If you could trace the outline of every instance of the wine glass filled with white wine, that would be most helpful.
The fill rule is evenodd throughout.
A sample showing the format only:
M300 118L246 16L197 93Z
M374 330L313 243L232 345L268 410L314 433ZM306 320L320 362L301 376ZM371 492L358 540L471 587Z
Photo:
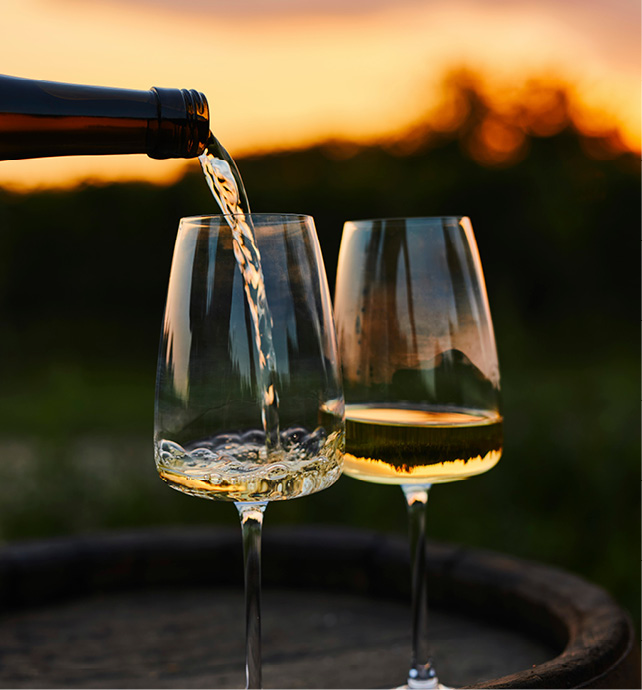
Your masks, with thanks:
M347 222L344 227L339 257L335 295L335 320L342 364L346 407L346 447L344 473L359 480L401 486L408 505L412 564L412 655L407 687L422 688L440 687L428 650L426 633L425 540L425 511L430 485L465 479L489 470L498 462L502 451L502 419L499 402L499 371L494 335L481 264L470 220L465 217L387 219Z
M260 540L263 512L268 502L296 498L324 489L337 480L341 473L344 435L343 400L329 291L313 220L308 215L241 214L182 218L173 257L158 363L154 444L156 465L161 478L173 488L192 496L235 503L240 514L244 547L246 598L246 676L248 688L261 688L260 629Z

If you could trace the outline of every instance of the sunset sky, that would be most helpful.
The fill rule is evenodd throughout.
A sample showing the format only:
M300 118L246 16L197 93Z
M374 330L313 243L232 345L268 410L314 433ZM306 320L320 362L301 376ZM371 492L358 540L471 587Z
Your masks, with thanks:
M572 84L589 113L601 112L599 123L620 128L627 146L640 150L640 4L634 0L227 0L4 0L0 30L0 71L14 76L141 89L159 86L197 89L208 96L213 131L234 157L251 151L296 146L339 136L363 142L401 129L437 100L440 81L449 68L465 65L479 71L494 88L518 86L532 76L549 76ZM186 163L152 161L143 155L0 162L0 186L58 186L86 178L168 180L180 173Z

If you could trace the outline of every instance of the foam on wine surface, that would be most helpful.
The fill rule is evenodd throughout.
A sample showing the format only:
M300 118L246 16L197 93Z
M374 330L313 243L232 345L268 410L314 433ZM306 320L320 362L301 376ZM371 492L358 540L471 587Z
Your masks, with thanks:
M264 433L258 430L237 434L223 434L192 444L185 448L174 442L164 440L155 445L155 458L160 477L173 488L184 493L213 500L234 501L270 501L296 498L324 489L338 479L342 466L342 432L340 428L328 433L323 426L311 431L300 428L291 428L280 433L278 449L266 450Z

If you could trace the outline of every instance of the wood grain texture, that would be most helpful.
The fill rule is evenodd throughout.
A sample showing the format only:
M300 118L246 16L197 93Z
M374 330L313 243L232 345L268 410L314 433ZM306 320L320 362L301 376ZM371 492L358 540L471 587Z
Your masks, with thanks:
M54 540L6 547L0 555L0 687L183 688L235 688L244 686L241 532L235 530L179 528ZM639 666L633 630L628 617L603 590L571 574L536 563L450 545L429 544L428 563L431 645L441 679L449 685L488 688L640 687ZM395 687L404 681L409 653L409 561L405 540L374 533L309 527L265 530L263 552L263 624L264 682L267 688L360 688Z

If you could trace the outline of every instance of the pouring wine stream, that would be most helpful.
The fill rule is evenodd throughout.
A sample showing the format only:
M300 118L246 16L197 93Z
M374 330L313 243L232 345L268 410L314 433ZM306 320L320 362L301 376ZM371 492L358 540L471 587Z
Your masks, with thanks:
M246 297L251 316L259 361L259 381L262 421L264 430L267 455L279 448L279 429L278 396L275 385L276 379L276 360L272 337L273 322L267 301L260 254L251 220L248 198L237 166L227 151L211 133L205 151L199 158L207 183L213 196L226 218L232 233L235 257L243 278Z

